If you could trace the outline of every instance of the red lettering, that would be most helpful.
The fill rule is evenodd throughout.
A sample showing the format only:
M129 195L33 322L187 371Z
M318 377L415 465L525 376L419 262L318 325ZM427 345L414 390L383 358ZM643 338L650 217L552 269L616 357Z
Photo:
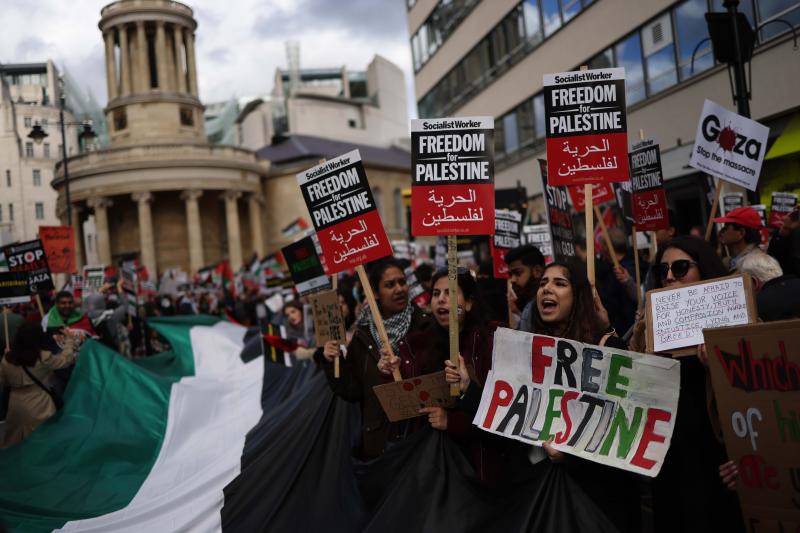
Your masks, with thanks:
M532 378L534 383L541 384L543 381L546 367L550 367L552 364L552 357L544 355L542 351L544 347L549 347L551 348L555 346L555 339L536 335L533 337L532 348L533 355L532 360Z
M567 390L562 397L561 404L561 415L565 423L565 428L562 432L556 433L554 441L558 444L562 444L566 442L571 433L572 425L568 409L568 402L577 399L579 395L578 391Z
M494 389L490 405L485 419L483 424L484 428L491 429L492 424L498 407L507 407L512 402L513 389L507 382L500 380L496 380Z
M635 454L630 463L645 469L651 469L657 462L644 457L647 448L651 442L662 443L665 441L665 437L654 432L654 427L657 421L670 422L672 414L666 411L655 408L649 408L647 412L647 417L641 439L639 445Z
M753 454L743 455L739 462L739 466L740 478L745 485L752 488L768 488L772 490L780 490L780 483L776 480L777 472L775 468L767 464L763 457Z

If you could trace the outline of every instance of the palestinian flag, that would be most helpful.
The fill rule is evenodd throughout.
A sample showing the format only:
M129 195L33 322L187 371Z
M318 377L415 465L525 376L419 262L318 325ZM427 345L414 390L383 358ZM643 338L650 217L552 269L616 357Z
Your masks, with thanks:
M288 238L295 234L308 228L308 224L301 216L281 230L281 234L283 238Z
M45 315L42 321L42 326L44 331L52 331L64 327L82 332L91 337L95 337L96 333L88 316L84 314L76 307L65 321L54 304Z

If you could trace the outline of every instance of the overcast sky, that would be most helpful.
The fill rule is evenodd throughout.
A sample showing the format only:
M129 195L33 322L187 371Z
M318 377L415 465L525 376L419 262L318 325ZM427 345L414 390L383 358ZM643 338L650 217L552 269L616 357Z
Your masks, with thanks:
M364 70L374 54L380 54L396 64L405 72L410 114L416 115L413 104L413 83L404 0L192 0L185 2L193 9L198 23L196 48L200 97L205 104L237 97L258 95L270 92L275 67L286 67L285 41L292 39L300 42L301 67L337 67L345 64L349 70ZM103 41L97 25L101 8L110 2L102 0L0 0L3 29L0 33L0 62L37 62L52 58L59 67L63 66L104 105L107 99Z

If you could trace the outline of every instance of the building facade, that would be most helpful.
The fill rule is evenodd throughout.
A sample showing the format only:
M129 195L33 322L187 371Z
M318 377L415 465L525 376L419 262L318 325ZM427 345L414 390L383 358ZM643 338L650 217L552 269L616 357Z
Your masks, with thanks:
M721 0L658 0L631 2L624 0L419 0L407 3L418 107L420 117L484 115L495 116L497 187L512 187L520 181L532 197L541 196L541 181L535 159L545 157L544 141L545 125L542 77L545 73L576 70L583 64L590 68L625 67L629 140L637 140L640 131L660 144L668 197L685 227L705 223L710 179L687 166L703 101L708 98L735 111L726 65L715 63L704 13L724 10ZM800 69L795 68L800 56L794 48L788 25L800 26L800 3L796 0L741 0L739 8L758 31L751 67L751 117L770 127L770 143L800 127L795 119L800 109ZM759 183L763 201L768 204L771 190L800 190L798 148L766 161ZM534 220L542 208L541 201L530 202Z

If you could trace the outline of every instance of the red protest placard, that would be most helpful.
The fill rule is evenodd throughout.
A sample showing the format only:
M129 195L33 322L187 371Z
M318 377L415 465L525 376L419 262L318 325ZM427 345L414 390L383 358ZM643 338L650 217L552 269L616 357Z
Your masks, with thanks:
M494 163L493 120L490 116L446 119L420 119L411 121L413 182L411 198L412 234L416 236L463 235L491 235L494 231Z
M520 238L522 215L517 211L512 211L504 209L495 211L495 230L494 234L490 240L490 247L493 263L494 278L506 279L509 277L508 266L504 258L507 252L514 248L520 246Z
M553 186L624 181L628 180L628 148L625 97L625 75L623 67L551 74L544 75L544 89L546 132L546 147L548 166L548 182Z
M794 210L798 202L798 195L793 193L785 192L773 192L769 219L769 226L775 228L780 228L783 223L783 219Z
M615 196L613 188L610 184L592 184L592 205L598 205L615 200ZM583 186L576 185L567 187L573 206L578 213L585 211L585 199Z
M51 272L56 273L72 273L77 271L76 263L74 239L74 233L71 226L39 226L39 236L49 264Z
M663 181L659 147L651 141L644 141L635 148L629 155L629 162L631 174L631 205L635 226L638 231L655 231L661 229L668 229L670 225L666 196Z
M392 249L384 229L372 195L358 149L354 150L296 175L314 225L329 274L334 274L392 254Z

